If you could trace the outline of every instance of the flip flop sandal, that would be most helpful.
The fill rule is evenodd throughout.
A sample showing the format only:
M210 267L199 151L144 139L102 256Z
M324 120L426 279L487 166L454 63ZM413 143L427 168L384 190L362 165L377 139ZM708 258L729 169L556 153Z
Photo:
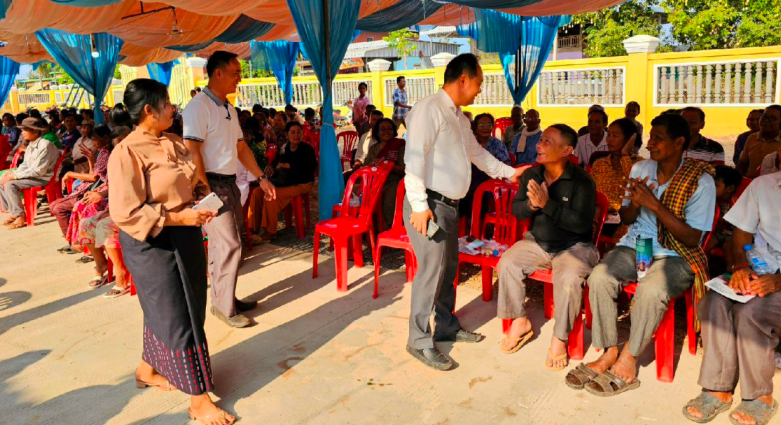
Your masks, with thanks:
M504 349L500 343L500 349L506 354L512 354L518 351L533 337L534 333L533 331L530 331L518 338L513 339L509 340L514 343L511 349ZM507 340L507 337L504 338Z
M74 249L70 246L66 246L59 249L57 251L63 254L76 254L80 252Z
M236 421L229 421L224 410L218 408L218 410L212 413L207 415L203 415L199 417L193 412L191 408L188 408L188 412L190 420L195 420L202 424L212 423L214 419L219 418L223 419L228 425L232 425Z
M90 288L95 289L102 287L109 283L108 281L108 277L105 275L99 277L97 276L90 280L89 285Z
M778 402L774 399L772 407L760 400L756 399L754 400L746 401L742 401L736 409L732 413L738 412L746 415L754 419L756 425L765 425L769 423L771 418L774 416L778 409ZM743 425L742 423L734 419L730 413L729 419L731 423L735 425Z
M126 294L130 292L130 287L124 288L114 285L107 293L102 296L105 298L116 298Z
M599 376L599 375L584 364L583 362L569 372L565 378L565 384L569 387L576 390L582 390L586 384L592 381Z
M144 389L148 387L155 387L162 391L173 391L177 389L174 386L170 384L170 382L166 380L166 384L164 385L150 383L142 381L136 379L136 388L140 389Z
M722 412L726 411L731 407L732 403L725 403L711 394L703 391L696 398L689 401L682 409L683 414L687 419L696 423L706 423L711 421ZM701 413L702 417L693 416L688 410L689 407L694 407Z
M76 263L80 263L85 264L96 261L94 259L94 258L87 256L83 256L76 260Z
M545 367L549 370L558 372L564 369L569 365L568 360L568 356L566 352L558 356L554 357L552 356L552 352L549 348L546 361L545 362ZM547 359L550 360L552 365L553 364L561 360L567 360L564 365L559 367L549 366Z
M604 374L599 376L587 384L583 387L590 393L600 397L609 397L617 395L627 391L635 389L640 386L640 381L637 379L630 383L615 375L611 371L606 371Z

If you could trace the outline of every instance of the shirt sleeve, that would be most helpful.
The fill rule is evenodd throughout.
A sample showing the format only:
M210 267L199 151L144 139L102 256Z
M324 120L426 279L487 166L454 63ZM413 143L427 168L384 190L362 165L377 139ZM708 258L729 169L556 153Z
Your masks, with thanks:
M183 118L183 138L200 142L204 142L206 140L208 129L209 115L205 106L201 103L197 101L192 101L185 108L182 114Z
M429 209L424 179L426 170L426 156L433 146L438 135L440 122L423 107L412 111L407 119L408 126L415 130L407 132L406 148L404 155L404 160L406 167L405 187L407 192L407 197L414 212L421 212Z
M397 88L395 91L394 89L393 96L394 106L396 106L401 100L401 93Z
M708 174L704 174L700 177L697 189L687 204L684 210L686 218L686 223L692 228L706 232L711 231L713 225L716 202L716 191L714 179Z
M759 201L756 193L754 189L755 184L750 184L740 197L735 204L724 217L725 220L736 227L748 233L756 234L759 223Z
M36 144L36 148L32 150L28 148L27 153L33 153L24 159L26 160L14 172L14 176L18 179L29 178L46 177L54 167L59 156L56 147L48 141L44 139L40 139Z
M509 178L513 176L515 169L498 160L478 143L470 129L466 142L466 152L471 162L481 170L493 178Z
M769 174L778 171L775 166L778 156L778 152L773 152L775 153L768 154L763 160L761 164L759 176Z
M109 208L111 217L118 227L139 241L144 241L149 236L157 236L163 229L166 213L161 203L147 203L146 197L147 191L147 184L142 162L132 151L120 144L110 157L108 169L109 173L109 179L112 183L109 187Z

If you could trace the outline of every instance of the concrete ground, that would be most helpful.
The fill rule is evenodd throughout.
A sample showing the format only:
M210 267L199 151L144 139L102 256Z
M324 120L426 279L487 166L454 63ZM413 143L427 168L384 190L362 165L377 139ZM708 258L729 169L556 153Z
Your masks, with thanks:
M483 302L478 291L464 286L458 289L458 314L464 326L486 334L484 343L468 345L440 344L440 348L453 357L458 366L450 372L438 372L423 366L405 352L411 284L405 284L403 271L386 272L382 277L380 298L373 300L371 267L349 270L350 291L336 292L333 260L322 255L321 277L311 279L312 253L266 245L255 249L242 270L238 296L261 301L261 307L252 313L257 325L247 329L229 329L209 315L206 324L219 405L237 415L244 424L354 424L371 423L396 424L468 424L503 423L562 424L606 423L685 424L680 407L699 392L696 382L701 357L680 353L674 384L657 382L651 348L641 358L640 389L607 400L567 388L563 382L566 372L548 372L543 364L553 324L543 318L541 303L531 303L530 312L538 337L516 355L504 355L497 346L502 334L494 302ZM133 373L140 359L142 316L137 297L102 298L107 289L88 289L93 266L73 263L76 257L55 252L64 243L52 218L41 214L36 227L0 233L0 424L137 424L187 424L188 396L182 393L135 389ZM590 348L586 359L594 359L598 354ZM729 424L724 414L714 424Z

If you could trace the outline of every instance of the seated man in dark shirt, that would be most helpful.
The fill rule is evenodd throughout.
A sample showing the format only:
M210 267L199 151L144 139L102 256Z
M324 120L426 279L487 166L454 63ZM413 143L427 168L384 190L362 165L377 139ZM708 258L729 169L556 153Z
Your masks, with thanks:
M513 213L518 219L530 219L530 229L522 239L505 252L498 264L499 280L498 317L514 320L500 348L507 353L515 352L533 335L532 326L525 312L525 278L539 270L553 270L555 332L545 363L550 370L561 370L567 366L567 339L581 310L583 281L600 259L592 240L593 221L595 216L596 192L595 183L584 170L572 164L568 159L577 145L577 133L565 124L555 124L545 129L537 146L537 161L542 165L530 168L522 174L518 193L512 204Z

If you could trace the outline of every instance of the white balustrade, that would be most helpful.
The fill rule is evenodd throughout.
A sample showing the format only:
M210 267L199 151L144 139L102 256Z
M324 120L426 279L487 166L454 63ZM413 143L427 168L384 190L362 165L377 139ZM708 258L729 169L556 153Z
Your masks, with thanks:
M423 98L436 92L435 77L411 77L406 79L406 84L405 88L407 92L409 104L413 104ZM384 79L385 97L385 106L393 106L393 93L397 87L396 80L395 78Z
M53 103L51 94L47 92L48 93L42 93L38 92L34 93L26 93L22 92L18 94L18 99L20 106L25 107L35 105L50 105Z
M570 70L543 71L538 80L538 104L545 106L582 105L600 104L606 106L623 106L625 99L625 68L605 68Z
M504 74L484 74L484 79L480 94L475 98L474 105L511 105L514 103L505 79Z

